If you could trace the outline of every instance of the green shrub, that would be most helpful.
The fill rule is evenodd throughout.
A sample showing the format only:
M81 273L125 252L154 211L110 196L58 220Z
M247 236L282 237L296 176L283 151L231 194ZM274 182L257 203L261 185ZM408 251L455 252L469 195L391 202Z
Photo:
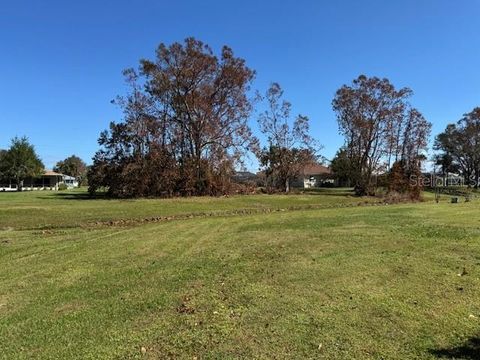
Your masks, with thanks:
M58 188L59 191L67 190L68 188L66 184L63 183L59 185Z

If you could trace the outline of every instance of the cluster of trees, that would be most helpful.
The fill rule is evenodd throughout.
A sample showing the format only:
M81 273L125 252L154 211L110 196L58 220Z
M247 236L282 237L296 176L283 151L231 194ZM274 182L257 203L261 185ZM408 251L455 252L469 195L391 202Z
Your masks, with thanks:
M124 111L124 121L110 124L110 128L102 133L99 138L100 150L96 153L88 176L90 192L95 193L99 188L106 189L112 195L121 197L138 196L213 195L230 192L232 185L230 180L235 168L241 166L246 152L252 152L256 155L266 179L267 187L289 191L292 181L305 165L319 159L318 151L320 147L309 134L309 118L302 115L291 118L291 104L283 98L283 91L278 83L273 83L264 96L257 96L267 107L258 117L259 130L267 140L262 148L258 139L254 137L248 123L253 107L253 101L248 96L255 72L247 66L244 60L235 56L230 48L224 47L217 57L208 45L189 37L184 43L160 44L154 60L141 60L138 70L127 69L124 73L131 90L127 96L117 98L116 102ZM408 181L411 175L419 174L430 134L431 125L418 110L412 107L408 101L412 94L409 88L396 89L387 79L360 76L350 85L344 85L337 92L333 101L333 108L337 115L340 132L345 138L345 144L332 162L332 168L344 182L353 185L358 195L374 194L376 189L375 175L389 173L388 186L390 191L420 193Z
M282 90L278 84L273 84L266 97L270 108L259 118L261 130L268 135L268 146L261 149L257 138L253 136L248 120L252 112L254 102L248 96L255 72L228 47L224 46L217 57L208 45L189 37L184 43L160 44L154 60L141 60L139 70L127 69L124 73L131 90L127 96L117 98L116 102L124 111L124 120L118 123L111 123L109 129L101 133L99 140L100 150L96 153L88 176L90 193L104 187L111 195L122 197L192 195L216 195L232 191L231 177L235 168L241 166L246 152L252 152L259 157L272 186L289 189L289 183L299 163L305 156L299 142L307 143L308 118L299 116L291 128L289 124L290 103L281 100Z
M447 125L446 129L435 138L434 149L439 152L434 156L435 164L440 167L441 174L448 177L448 173L457 173L462 175L465 180L467 185L478 188L480 180L480 108L477 107L470 112L466 114L456 123Z
M106 188L111 195L123 197L134 196L170 196L174 195L215 194L227 191L233 164L241 159L242 153L254 145L253 137L246 121L252 108L247 94L255 72L247 67L243 59L234 56L230 48L224 46L218 58L209 46L190 37L183 44L175 43L169 46L162 44L157 48L155 60L141 60L139 70L129 69L123 72L132 91L125 97L118 97L116 102L124 111L124 120L119 123L111 123L109 130L102 132L99 139L100 150L95 154L89 174L89 190L93 193L100 188Z
M388 173L387 185L389 190L393 192L408 193L413 197L420 196L418 183L412 184L409 180L412 175L419 175L421 170L421 162L426 159L424 152L427 148L431 125L418 110L411 106L408 100L412 94L412 90L406 88L396 89L388 79L382 79L375 77L367 77L362 75L353 81L351 85L344 85L337 91L332 104L337 117L340 133L345 137L345 146L340 149L332 163L332 168L343 180L351 183L358 195L370 195L375 194L377 185L375 179L378 175Z

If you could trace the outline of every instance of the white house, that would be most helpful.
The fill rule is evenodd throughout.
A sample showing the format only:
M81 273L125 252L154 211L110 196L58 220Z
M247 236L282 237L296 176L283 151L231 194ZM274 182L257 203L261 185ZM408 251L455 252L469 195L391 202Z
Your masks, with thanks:
M64 183L69 189L78 187L79 185L79 184L78 180L74 177L66 175L64 175L63 180Z
M304 188L320 187L320 186L328 184L334 185L335 181L330 168L320 164L315 163L307 165L303 168L300 174L294 183L294 186Z

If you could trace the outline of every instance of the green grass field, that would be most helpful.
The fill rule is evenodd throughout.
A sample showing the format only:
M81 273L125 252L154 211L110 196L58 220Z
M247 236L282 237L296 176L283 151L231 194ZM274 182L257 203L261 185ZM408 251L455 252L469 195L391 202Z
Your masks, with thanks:
M480 201L450 205L447 198L439 204L429 201L417 204L373 205L379 199L358 199L342 189L294 195L258 195L218 198L120 200L86 199L82 191L70 192L0 193L0 359L273 359L419 359L452 358L478 359L480 352Z

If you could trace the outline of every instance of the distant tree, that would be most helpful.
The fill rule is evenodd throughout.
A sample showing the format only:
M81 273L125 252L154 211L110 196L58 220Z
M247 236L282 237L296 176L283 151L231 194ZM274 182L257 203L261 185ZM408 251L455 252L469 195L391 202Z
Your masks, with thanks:
M77 178L78 181L81 185L85 181L87 172L87 166L82 159L75 155L71 155L65 159L57 162L53 170L57 172Z
M293 122L290 117L291 109L291 104L287 101L283 99L283 91L278 83L272 83L265 96L260 98L267 102L267 109L259 115L258 122L261 132L267 137L268 145L258 152L258 156L260 163L267 177L267 182L277 188L281 188L288 193L290 189L290 185L293 179L297 177L302 168L307 164L315 161L317 151L319 147L314 140L309 134L309 118L299 114Z
M313 152L308 149L292 148L282 148L274 146L270 146L269 148L265 148L260 151L259 160L261 166L266 176L266 186L281 189L287 193L289 192L292 181L297 177L305 165L315 162L315 156Z
M480 106L465 115L456 123L447 125L446 129L442 133L438 134L435 140L434 149L441 152L437 155L438 165L442 166L442 171L447 172L460 172L464 177L468 185L478 187L480 179Z
M354 182L355 190L358 195L370 195L375 193L375 183L372 175L388 171L394 163L401 161L405 176L417 171L412 169L420 166L420 155L426 148L431 125L422 115L419 111L411 107L407 100L413 94L409 88L395 89L388 79L370 78L362 75L353 81L352 86L344 85L338 90L333 101L333 108L336 113L340 132L345 138L345 145L352 168L352 172L357 175Z
M132 91L125 97L119 97L116 102L124 110L124 121L117 124L112 123L109 130L102 133L99 139L101 149L96 154L89 175L90 190L94 192L98 187L106 187L113 196L197 195L222 193L228 185L235 164L239 164L244 153L255 146L256 142L247 122L251 109L251 103L247 95L251 83L254 77L254 71L247 67L244 60L235 56L229 47L224 46L217 57L208 45L189 37L183 44L175 43L169 46L160 43L154 60L141 60L139 71L127 69L124 73Z
M446 153L438 153L433 156L432 160L435 166L438 166L440 170L439 171L440 175L444 178L444 184L447 184L447 178L449 173L453 173L458 174L461 172L460 167L455 163L453 158L450 154ZM435 172L438 174L438 171Z
M346 148L342 146L337 152L335 156L331 162L330 167L335 177L340 185L345 186L349 186L354 183L354 179L358 176L355 172L356 167L354 166Z
M394 124L394 130L396 126L397 136L392 137L401 145L396 148L395 155L395 161L393 165L390 169L389 184L389 191L394 192L407 193L411 200L417 200L421 198L422 185L419 180L421 176L422 163L427 159L424 152L427 148L429 135L431 130L431 125L417 109L407 108L404 116L399 118ZM408 186L402 184L407 182Z
M5 152L3 153L0 166L1 168L0 172L4 174L4 176L15 179L18 191L22 191L25 178L39 176L44 172L44 165L36 153L33 145L31 145L26 137L20 138L16 137L12 139L10 148Z

